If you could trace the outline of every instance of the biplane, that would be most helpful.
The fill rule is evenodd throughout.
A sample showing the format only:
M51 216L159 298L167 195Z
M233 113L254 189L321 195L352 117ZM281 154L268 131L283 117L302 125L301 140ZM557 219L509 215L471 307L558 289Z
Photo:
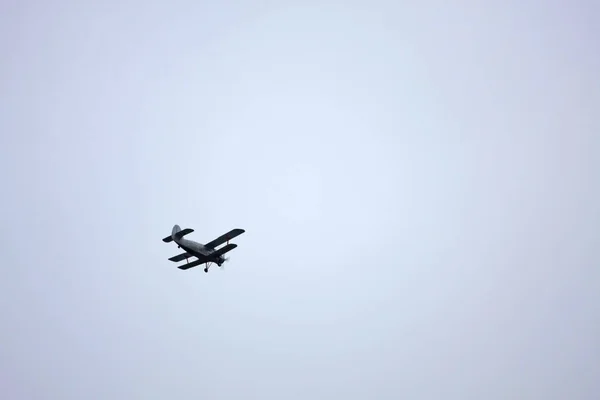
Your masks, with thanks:
M204 270L207 274L211 263L216 263L220 268L224 262L228 260L224 254L236 248L238 245L228 242L246 231L242 229L234 229L222 235L208 243L202 244L183 237L195 231L193 229L187 228L182 230L178 225L174 225L172 229L172 234L162 239L166 244L173 241L185 252L168 259L173 262L188 261L184 264L178 266L179 269L186 270L202 264L206 264ZM197 260L190 262L191 257L197 258ZM223 244L227 244L219 249L216 248Z

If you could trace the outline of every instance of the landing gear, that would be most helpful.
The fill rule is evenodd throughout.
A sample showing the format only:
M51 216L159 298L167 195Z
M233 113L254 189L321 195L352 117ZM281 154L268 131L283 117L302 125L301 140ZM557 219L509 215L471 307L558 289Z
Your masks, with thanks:
M207 262L209 263L206 263L206 267L204 268L204 272L207 273L208 273L208 272L211 262Z

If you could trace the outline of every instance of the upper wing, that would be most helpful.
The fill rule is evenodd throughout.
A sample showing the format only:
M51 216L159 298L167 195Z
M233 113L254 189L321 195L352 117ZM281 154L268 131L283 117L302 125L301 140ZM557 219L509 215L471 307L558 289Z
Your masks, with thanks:
M205 247L213 249L218 246L240 235L246 231L242 229L234 229L221 236L206 244L205 243Z
M187 259L190 257L192 257L192 255L186 252L185 252L178 255L169 258L170 261L177 262Z
M190 228L186 228L176 233L176 235L179 239L180 238L193 232L194 232L194 230ZM168 236L162 239L165 243L171 242L173 239L171 235Z

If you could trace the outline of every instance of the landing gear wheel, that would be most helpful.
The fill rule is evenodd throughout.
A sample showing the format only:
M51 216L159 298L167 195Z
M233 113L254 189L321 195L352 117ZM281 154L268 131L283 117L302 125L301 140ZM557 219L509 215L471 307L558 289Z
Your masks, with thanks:
M208 268L204 268L204 272L207 273L208 273Z

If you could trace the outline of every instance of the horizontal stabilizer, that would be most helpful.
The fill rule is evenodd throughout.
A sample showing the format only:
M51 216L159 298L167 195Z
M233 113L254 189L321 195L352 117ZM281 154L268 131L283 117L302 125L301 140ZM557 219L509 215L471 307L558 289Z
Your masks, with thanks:
M190 234L190 233L194 232L194 230L190 228L186 228L176 233L177 238L179 239L186 235ZM172 241L173 241L172 235L171 235L162 239L163 242L168 243Z
M170 261L177 262L190 258L192 255L186 252L169 258Z
M205 247L212 249L213 249L222 244L244 233L246 231L242 229L237 228L239 229L234 229L225 234L224 234L210 242L206 244L205 243Z
M187 228L180 231L175 234L176 235L178 239L182 238L182 237L191 233L195 231L194 230L190 228Z

